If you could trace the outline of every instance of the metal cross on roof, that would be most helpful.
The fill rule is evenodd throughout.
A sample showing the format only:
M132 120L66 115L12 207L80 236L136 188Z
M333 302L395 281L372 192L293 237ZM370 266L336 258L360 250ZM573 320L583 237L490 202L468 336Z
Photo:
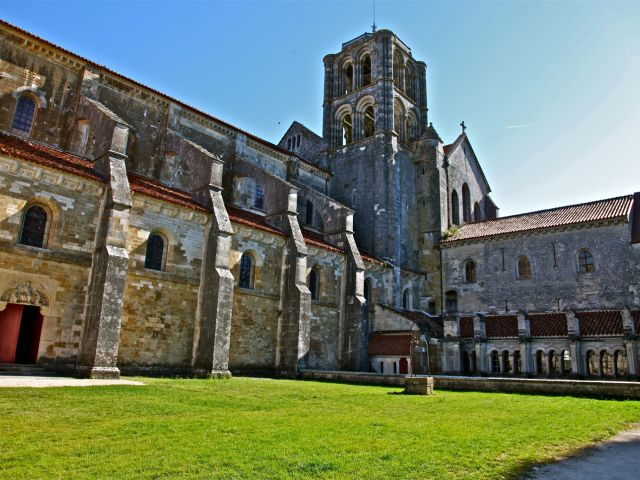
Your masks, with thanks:
M464 133L467 127L466 126L464 121L463 120L460 124L460 125L462 128L462 132Z

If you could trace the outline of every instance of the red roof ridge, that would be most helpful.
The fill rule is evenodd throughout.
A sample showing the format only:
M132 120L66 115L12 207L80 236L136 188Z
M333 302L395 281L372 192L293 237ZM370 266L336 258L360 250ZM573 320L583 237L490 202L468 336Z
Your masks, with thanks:
M7 155L16 157L26 161L39 164L49 168L60 170L75 175L80 176L104 183L103 179L92 170L93 163L88 160L74 154L28 139L8 133L0 130L0 153Z

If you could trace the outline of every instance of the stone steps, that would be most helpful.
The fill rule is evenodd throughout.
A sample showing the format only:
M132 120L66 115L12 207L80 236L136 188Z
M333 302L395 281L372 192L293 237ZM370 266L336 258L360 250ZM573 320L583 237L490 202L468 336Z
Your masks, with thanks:
M55 374L51 372L47 372L44 368L33 364L0 364L0 375L9 376L42 376L46 377L55 376Z

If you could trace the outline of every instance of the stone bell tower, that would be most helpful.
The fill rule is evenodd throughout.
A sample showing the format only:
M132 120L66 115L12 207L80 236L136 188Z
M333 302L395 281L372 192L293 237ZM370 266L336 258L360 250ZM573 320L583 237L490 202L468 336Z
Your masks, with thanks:
M323 116L323 138L327 146L326 161L333 173L331 195L355 210L355 233L358 244L363 250L390 262L398 269L394 303L398 303L400 287L400 268L419 270L420 233L417 220L422 203L423 194L419 175L425 168L418 163L419 142L426 139L427 125L426 64L412 58L411 49L389 30L380 30L373 33L366 33L343 44L340 53L327 55L324 59L325 74Z

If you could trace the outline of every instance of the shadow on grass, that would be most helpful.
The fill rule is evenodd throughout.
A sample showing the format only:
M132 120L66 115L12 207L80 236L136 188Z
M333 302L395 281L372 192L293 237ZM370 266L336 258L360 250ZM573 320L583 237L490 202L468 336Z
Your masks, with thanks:
M623 432L611 439L574 450L570 455L557 459L551 459L545 462L524 462L512 471L508 473L506 478L513 480L546 480L551 479L574 480L631 479L640 478L640 429L636 424L634 429Z

